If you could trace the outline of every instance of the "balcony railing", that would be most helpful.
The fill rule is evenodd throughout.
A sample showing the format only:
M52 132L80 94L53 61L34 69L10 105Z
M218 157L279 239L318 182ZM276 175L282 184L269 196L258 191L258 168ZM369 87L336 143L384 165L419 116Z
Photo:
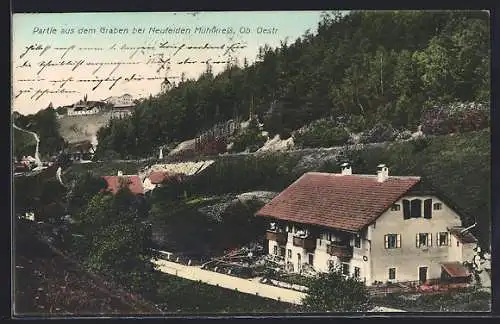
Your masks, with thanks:
M348 245L349 244L330 243L327 247L327 252L329 255L336 256L342 258L351 258L353 255L353 247Z
M316 240L312 237L302 237L294 236L293 239L293 245L299 247L301 247L307 250L314 250L316 247Z
M266 234L266 238L269 240L275 241L279 244L281 245L285 245L287 241L287 233L285 232L281 232L270 230L268 230Z

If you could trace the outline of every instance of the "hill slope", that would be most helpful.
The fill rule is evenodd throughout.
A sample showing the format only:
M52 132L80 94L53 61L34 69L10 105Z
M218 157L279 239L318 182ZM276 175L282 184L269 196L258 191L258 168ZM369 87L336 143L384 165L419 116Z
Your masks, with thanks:
M36 237L30 223L18 222L17 227L16 243L15 302L14 311L17 316L47 315L51 316L72 315L91 315L95 316L117 314L123 315L158 314L162 312L148 302L140 300L132 295L112 288L97 276L90 274L79 268L79 266L47 246Z
M94 115L82 116L65 116L57 120L60 126L59 131L61 135L67 142L71 143L86 140L92 141L97 135L97 131L102 127L107 125L111 117L111 112L105 112L98 114Z
M289 43L285 40L276 49L265 46L259 50L257 63L228 66L220 75L213 75L210 68L196 80L186 80L167 93L147 99L139 104L133 117L116 123L101 134L99 152L115 151L122 156L144 157L166 143L189 139L218 122L238 117L246 120L250 114L257 114L272 138L276 134L284 136L317 119L332 117L334 121L342 117L351 129L368 130L378 122L386 122L397 128L415 131L423 112L430 107L457 101L464 102L477 102L488 101L490 97L490 30L488 13L481 11L351 11L347 16L326 15L318 24L318 31L315 35L306 31L303 36Z
M486 129L481 131L461 134L431 137L419 140L402 142L384 143L359 148L359 146L349 146L333 149L306 149L287 152L275 152L241 155L222 155L216 158L214 167L195 178L189 185L188 191L190 195L204 195L234 193L256 190L266 190L281 191L306 171L339 172L341 163L350 160L354 173L375 173L378 164L383 163L387 164L391 175L409 175L422 176L440 189L477 221L478 225L474 231L478 236L483 247L490 248L491 216L491 170L490 161L491 149L490 130ZM92 171L99 175L114 174L119 170L132 174L137 174L147 165L154 164L150 161L109 162L74 165L67 174L68 179L81 172ZM473 223L474 219L467 219L467 223Z

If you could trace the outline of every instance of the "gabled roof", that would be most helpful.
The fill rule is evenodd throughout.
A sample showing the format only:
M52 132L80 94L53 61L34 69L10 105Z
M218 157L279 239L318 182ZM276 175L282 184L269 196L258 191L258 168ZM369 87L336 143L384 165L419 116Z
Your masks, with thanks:
M157 171L156 172L152 172L149 178L152 184L160 184L167 180L168 178L168 174L167 172Z
M451 234L457 238L460 243L464 244L475 243L477 242L477 238L471 233L467 230L465 232L463 227L454 227L448 229Z
M309 224L349 231L358 231L373 222L395 202L408 192L415 185L420 182L420 177L396 177L392 176L383 182L377 182L377 175L346 175L326 173L310 172L302 176L256 213L257 216L269 217L282 220L305 224Z
M471 275L469 271L463 265L458 262L446 262L441 264L442 267L450 276L451 277L455 278L460 277L467 277Z
M127 181L128 179L128 187L133 194L144 194L144 189L140 177L136 175L126 175L122 176L103 176L102 178L106 181L107 185L107 190L113 192L111 193L116 194L120 188L121 182L120 180Z

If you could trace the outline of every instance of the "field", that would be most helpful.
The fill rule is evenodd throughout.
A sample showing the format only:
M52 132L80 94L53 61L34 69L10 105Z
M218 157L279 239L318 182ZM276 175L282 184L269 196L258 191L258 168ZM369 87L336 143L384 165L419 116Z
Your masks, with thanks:
M159 285L158 294L154 301L157 304L167 313L183 314L188 313L201 315L206 314L235 313L243 314L280 313L300 312L299 306L269 299L233 291L228 289L212 286L204 283L192 281L161 273L157 273L158 278L157 281Z
M382 297L374 298L373 302L380 306L396 308L412 312L487 312L491 311L491 304L492 296L490 292L475 290L468 290L468 291L430 295L421 295L407 296L392 294Z
M60 127L59 131L62 137L67 141L71 143L84 140L92 140L93 136L97 134L98 129L106 125L112 116L110 112L100 113L100 114L84 116L66 116L58 120Z

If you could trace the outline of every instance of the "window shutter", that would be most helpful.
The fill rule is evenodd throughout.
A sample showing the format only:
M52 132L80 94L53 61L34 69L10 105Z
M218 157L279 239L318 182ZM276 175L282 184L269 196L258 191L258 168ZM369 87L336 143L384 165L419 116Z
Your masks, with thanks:
M422 200L418 199L415 199L411 201L411 207L410 209L412 218L418 218L422 216L421 211Z
M404 199L403 202L403 213L404 219L409 219L410 217L410 204L409 200Z
M396 247L399 248L401 247L401 235L399 234L397 234L397 238Z
M424 202L424 218L429 219L433 218L432 217L432 199L426 199Z
M436 234L436 246L441 246L440 241L440 234L438 231Z
M447 232L446 236L447 234L447 240L448 246L451 246L451 240L452 242L450 233Z
M388 248L388 235L385 235L384 238L385 244L385 248Z
M417 232L416 237L416 246L418 249L419 245L419 235Z
M429 244L427 245L430 247L432 247L432 234L430 233L428 233Z

